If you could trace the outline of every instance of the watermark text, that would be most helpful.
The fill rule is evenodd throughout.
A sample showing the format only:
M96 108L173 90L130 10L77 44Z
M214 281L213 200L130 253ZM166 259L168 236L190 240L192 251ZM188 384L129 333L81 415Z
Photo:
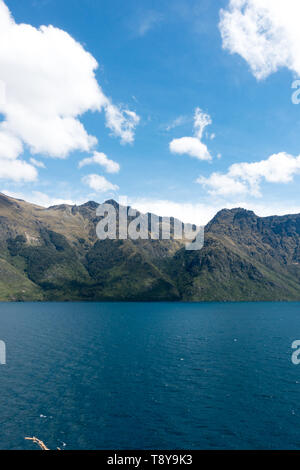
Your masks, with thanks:
M204 226L183 223L174 218L166 217L160 217L153 214L141 214L134 209L125 205L118 205L117 209L115 205L108 202L99 206L96 211L97 217L101 218L97 225L96 230L97 236L99 240L104 240L108 239L113 240L124 240L128 239L135 240L180 240L185 243L185 247L187 251L201 250L204 245Z
M4 341L0 340L0 365L6 365L6 345Z

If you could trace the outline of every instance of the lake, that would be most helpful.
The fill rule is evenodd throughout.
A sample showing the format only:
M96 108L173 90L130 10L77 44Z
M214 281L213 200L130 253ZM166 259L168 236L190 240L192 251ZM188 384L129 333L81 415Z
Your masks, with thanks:
M0 340L6 341L7 365L0 365L0 449L34 449L35 445L23 439L27 436L37 436L51 448L78 449L294 449L300 448L300 366L291 364L292 342L300 338L300 303L48 303L0 303Z

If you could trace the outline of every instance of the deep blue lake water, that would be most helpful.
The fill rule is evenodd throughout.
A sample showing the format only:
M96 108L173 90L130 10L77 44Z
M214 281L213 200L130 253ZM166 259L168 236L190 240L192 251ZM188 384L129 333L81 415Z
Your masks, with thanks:
M24 436L38 436L51 448L82 449L300 449L300 366L291 364L292 342L300 337L300 303L216 303L190 304L168 303L69 303L13 304L0 303L0 339L5 341L7 349L7 365L0 367L0 449L33 449L34 445L24 440Z

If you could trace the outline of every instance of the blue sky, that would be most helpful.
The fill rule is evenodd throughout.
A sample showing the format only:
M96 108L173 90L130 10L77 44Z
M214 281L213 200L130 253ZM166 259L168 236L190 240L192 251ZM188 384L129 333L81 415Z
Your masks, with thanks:
M260 215L300 211L298 189L300 178L300 107L292 103L292 82L299 76L298 59L293 51L295 36L279 38L276 34L279 14L268 0L251 0L243 2L248 11L239 10L236 0L229 1L193 0L151 1L143 0L11 0L1 1L10 11L16 25L24 23L38 29L42 25L51 25L66 32L100 64L94 75L103 92L101 109L93 112L88 104L80 116L72 109L72 116L80 121L89 135L97 138L98 143L93 145L72 143L63 156L58 154L66 143L52 151L52 143L57 139L56 128L49 126L48 136L42 142L31 137L33 132L17 113L19 94L27 90L26 77L22 85L22 69L29 78L31 65L33 81L43 80L48 71L47 54L52 54L49 67L49 81L59 67L61 81L68 72L54 52L60 49L59 41L46 34L50 45L46 47L42 69L29 40L26 52L28 58L12 66L7 57L18 62L21 46L10 51L10 41L5 42L5 28L2 32L0 55L0 78L6 85L8 101L14 92L13 107L9 102L1 115L6 124L2 131L14 137L14 147L23 142L22 150L13 154L12 159L27 162L26 177L22 177L9 161L9 170L0 172L0 188L7 193L44 205L65 201L79 203L91 199L101 202L112 197L126 196L131 203L141 210L151 210L164 215L174 215L191 222L206 223L220 208L242 206L254 210ZM273 43L263 42L264 32L259 31L252 38L243 21L255 22L262 6L271 7L265 14L274 34ZM77 62L74 66L75 101L77 79L79 94L87 93L92 79L90 70L82 80L77 78L81 65ZM107 159L120 164L120 171L111 172L95 158L95 152L106 155ZM288 0L284 5L292 14L284 16L282 27L290 30L294 7L299 10L296 0ZM200 116L209 115L211 123L202 129L201 139L195 125L195 112ZM51 107L52 98L47 101L47 87L41 89L46 96L41 98L29 87L37 106ZM123 119L121 131L115 121L108 125L107 109L121 112L115 119ZM18 30L13 40L23 42L29 32ZM4 169L7 159L1 153L1 135L0 131L0 161ZM274 45L282 54L275 57L268 47ZM64 100L64 87L58 91L58 103ZM220 12L222 8L227 15L220 27ZM1 76L2 67L11 67L11 72ZM196 146L196 155L190 156L190 145ZM127 111L134 113L127 128ZM79 161L91 159L79 168ZM67 46L62 38L61 50ZM18 69L20 83L15 82ZM232 164L240 165L231 171Z

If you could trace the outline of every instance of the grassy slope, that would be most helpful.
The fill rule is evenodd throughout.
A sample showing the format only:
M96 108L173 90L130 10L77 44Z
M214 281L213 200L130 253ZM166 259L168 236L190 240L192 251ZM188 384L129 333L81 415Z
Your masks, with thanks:
M5 260L0 258L0 297L1 301L35 301L42 300L43 296L42 289L29 280L28 278L11 265Z
M0 195L0 300L182 300L186 301L217 300L300 300L300 216L260 218L251 212L239 209L221 211L206 228L205 246L201 251L187 252L180 243L173 240L165 241L97 241L95 229L98 220L95 215L96 203L88 203L80 207L62 206L46 209Z

